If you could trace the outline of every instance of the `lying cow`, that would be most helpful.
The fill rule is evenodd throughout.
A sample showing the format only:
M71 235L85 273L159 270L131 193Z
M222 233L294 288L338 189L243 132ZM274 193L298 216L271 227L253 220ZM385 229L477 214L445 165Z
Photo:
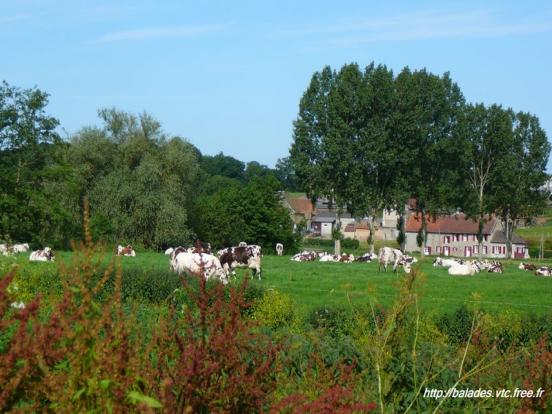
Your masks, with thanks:
M235 268L247 268L252 269L254 277L256 274L261 281L261 250L260 246L254 245L249 245L247 246L230 247L220 251L220 262L226 272L230 272L235 276Z
M55 255L52 249L48 247L46 247L42 250L38 250L34 251L30 254L29 259L31 261L41 261L39 262L54 261L55 259Z
M527 263L520 262L520 263L518 267L520 270L533 271L537 270L537 266L535 264Z
M212 255L205 253L192 253L185 251L180 251L176 254L172 253L170 263L170 269L178 274L182 274L183 273L195 276L203 276L207 281L212 277L217 277L223 284L227 284L228 282L227 274L223 268L218 258Z
M436 257L433 263L434 268L435 267L443 267L448 268L454 265L459 264L464 264L454 259L447 259L439 257Z
M13 252L16 253L22 253L26 252L30 250L29 244L27 243L19 243L21 244L17 244L13 245Z
M552 267L551 267L542 266L535 270L535 275L540 276L545 276L547 277L552 276Z
M135 257L136 255L136 253L130 244L125 247L118 245L117 249L116 250L116 255L119 256Z
M372 261L377 259L379 257L375 254L373 253L366 253L362 255L355 259L355 262L362 262L369 263Z
M282 256L283 254L284 247L282 243L277 243L275 247L276 252L278 256Z
M327 253L319 257L319 261L321 262L339 262L341 258L340 256L332 254Z
M379 250L378 259L378 273L383 265L385 273L389 264L393 264L393 272L396 272L401 260L404 255L400 250L388 247L383 247Z
M291 259L293 261L300 262L313 261L318 257L316 252L312 251L304 251L302 252L294 255Z
M0 253L5 256L9 256L15 253L12 245L8 244L0 244Z
M448 272L450 275L465 276L469 275L473 275L481 270L478 264L469 262L463 263L454 262L456 263L449 267Z

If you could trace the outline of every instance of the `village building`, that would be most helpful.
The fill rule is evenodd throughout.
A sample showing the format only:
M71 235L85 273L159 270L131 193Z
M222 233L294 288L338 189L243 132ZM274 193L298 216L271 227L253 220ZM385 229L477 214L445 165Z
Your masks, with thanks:
M314 207L310 199L305 196L291 197L284 193L282 195L281 202L284 207L289 211L291 220L294 224L294 231L299 225L304 225L307 230L311 228L311 221L314 210Z
M427 217L427 241L424 254L429 255L434 255L470 257L479 255L479 244L477 238L479 223L462 213L457 214L440 216L436 218ZM507 240L501 221L492 216L483 226L482 256L489 258L507 258ZM417 235L421 227L421 214L410 214L405 226L406 239L405 252L420 252L421 248L417 244ZM527 243L520 237L513 233L511 258L529 258Z

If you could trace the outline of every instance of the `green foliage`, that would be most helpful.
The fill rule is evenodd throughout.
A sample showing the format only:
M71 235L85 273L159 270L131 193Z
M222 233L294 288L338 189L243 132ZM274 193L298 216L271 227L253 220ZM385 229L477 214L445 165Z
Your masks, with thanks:
M303 244L315 248L333 249L334 245L334 241L332 240L317 238L307 238L309 239L304 239ZM355 239L346 238L341 240L341 248L344 249L355 250L359 248L360 244L359 240Z
M287 328L295 328L298 322L298 318L295 305L290 297L275 290L269 290L264 295L261 300L258 301L253 310L252 314L252 318L262 324L262 325L272 329Z
M80 214L78 203L78 190L75 173L69 165L65 154L66 148L56 131L59 121L47 114L48 95L38 89L21 90L3 82L0 87L0 234L8 234L15 242L26 242L54 246L68 246L71 235L77 232Z
M222 247L236 245L241 241L258 244L270 252L276 243L283 243L287 250L291 251L295 249L296 241L291 220L287 211L280 203L279 183L272 175L264 178L256 178L241 188L233 187L223 189L211 195L200 196L197 202L197 209L201 212L199 216L198 235L203 240L209 240L213 246Z
M168 138L162 133L159 123L145 113L138 117L113 109L99 111L104 124L104 129L83 129L73 139L70 151L72 160L82 179L82 192L89 196L92 217L91 224L94 237L111 242L134 243L147 247L158 248L168 245L181 245L191 242L193 234L189 226L187 208L199 169L196 152L190 144L179 138Z

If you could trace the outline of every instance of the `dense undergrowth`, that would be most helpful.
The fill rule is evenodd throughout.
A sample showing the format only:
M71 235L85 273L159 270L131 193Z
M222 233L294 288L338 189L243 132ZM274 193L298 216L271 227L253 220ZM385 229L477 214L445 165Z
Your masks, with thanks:
M89 239L77 247L70 264L50 267L41 273L13 267L0 281L0 385L0 412L159 412L194 413L229 412L313 413L394 412L489 412L493 411L546 412L551 409L552 347L552 315L485 313L477 307L477 300L448 314L424 314L419 311L418 288L420 273L407 274L397 285L398 298L392 306L384 308L371 299L369 306L357 306L352 299L347 307L320 307L304 316L290 297L276 290L267 290L247 284L247 278L228 287L166 273L151 274L124 270L117 258L108 263ZM542 398L476 398L438 399L424 397L425 388L450 389L545 389ZM26 302L23 310L10 305L16 301Z

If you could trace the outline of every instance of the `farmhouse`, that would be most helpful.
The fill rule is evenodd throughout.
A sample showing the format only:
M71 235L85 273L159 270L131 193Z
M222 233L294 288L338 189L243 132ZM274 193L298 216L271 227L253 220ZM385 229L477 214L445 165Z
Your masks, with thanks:
M316 202L312 220L311 221L310 231L313 236L319 236L325 238L331 238L332 232L337 220L337 211L334 205L325 198L319 198ZM343 212L340 217L342 233L348 224L356 222L349 213Z
M312 202L308 198L304 196L296 197L292 197L284 193L281 200L283 206L288 209L291 218L294 224L294 229L303 222L308 230L311 226L311 222L312 216L314 209Z
M477 237L479 225L477 221L468 218L462 213L447 215L436 218L427 217L427 243L425 249L425 254L433 255L472 257L479 254L479 247ZM483 237L482 251L483 256L491 258L506 258L507 252L506 236L500 220L492 216L484 225L482 233ZM417 214L410 214L405 227L406 237L405 251L409 252L420 251L416 239L421 226L421 216ZM528 252L527 243L518 236L514 234L512 238L512 258L528 258Z

